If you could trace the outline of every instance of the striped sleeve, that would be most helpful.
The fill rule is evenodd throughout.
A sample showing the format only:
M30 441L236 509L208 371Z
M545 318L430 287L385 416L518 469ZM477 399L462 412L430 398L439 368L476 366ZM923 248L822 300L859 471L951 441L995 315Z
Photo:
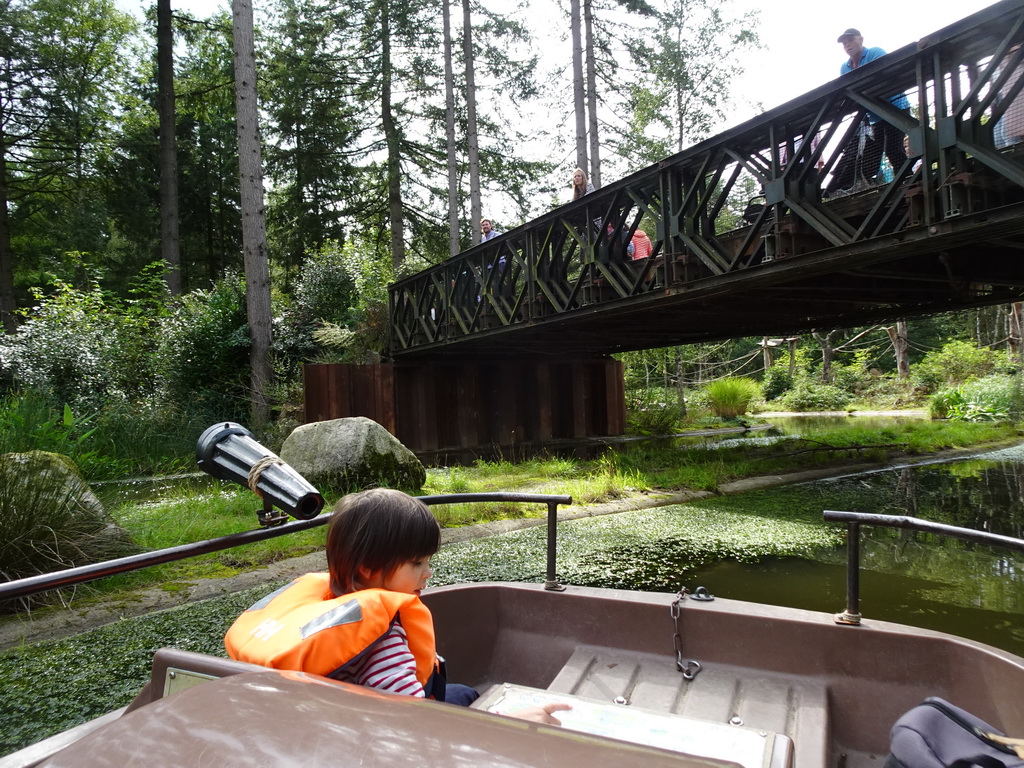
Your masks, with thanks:
M400 624L395 623L390 630L373 648L352 673L356 683L383 691L419 697L425 697L424 689L416 677L416 662L407 642L407 634Z

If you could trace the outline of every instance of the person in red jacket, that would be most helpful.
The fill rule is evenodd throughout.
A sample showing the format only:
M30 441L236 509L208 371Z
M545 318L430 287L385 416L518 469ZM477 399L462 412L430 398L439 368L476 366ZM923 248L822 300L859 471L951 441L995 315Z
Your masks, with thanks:
M635 261L647 258L652 254L653 248L652 242L643 230L637 229L634 234L631 241L633 246L632 260Z

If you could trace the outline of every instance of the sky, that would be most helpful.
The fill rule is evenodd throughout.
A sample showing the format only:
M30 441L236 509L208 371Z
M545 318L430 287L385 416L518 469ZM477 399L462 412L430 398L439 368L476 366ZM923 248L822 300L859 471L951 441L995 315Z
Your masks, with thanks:
M759 99L765 109L774 108L839 76L839 69L846 57L836 38L846 29L852 27L862 32L866 46L892 51L918 40L980 10L996 4L988 0L861 0L849 3L827 0L733 0L731 6L742 12L762 8L758 32L767 49L751 57L746 66L746 73L736 85L735 95L742 104L734 111L732 123L739 123L758 114L748 104Z
M739 13L760 9L759 35L766 48L745 59L746 72L733 86L733 95L737 102L726 127L754 117L759 112L754 105L759 102L766 110L780 105L837 77L845 56L836 39L846 28L853 27L861 30L867 46L893 51L995 3L990 0L859 0L850 4L833 0L731 0L729 6ZM229 0L172 0L172 7L203 17L229 5ZM122 9L140 13L142 8L153 4L153 0L117 0ZM556 8L555 0L531 0L532 4Z

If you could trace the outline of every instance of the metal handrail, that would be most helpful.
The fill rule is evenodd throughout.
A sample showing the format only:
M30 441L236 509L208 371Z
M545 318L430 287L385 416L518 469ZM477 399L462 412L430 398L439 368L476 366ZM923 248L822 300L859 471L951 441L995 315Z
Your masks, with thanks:
M0 584L0 600L24 597L60 588L84 583L115 575L269 539L327 524L334 512L327 512L309 520L297 520L274 527L248 531L116 559L10 581ZM545 590L562 590L555 573L557 506L572 504L571 496L557 495L495 492L422 496L417 498L427 505L479 502L547 503L548 548Z
M859 537L861 524L906 529L938 534L978 543L1024 552L1024 539L949 525L907 516L825 510L823 514L825 522L847 522L847 605L843 612L835 615L836 624L859 625L862 617L859 611Z

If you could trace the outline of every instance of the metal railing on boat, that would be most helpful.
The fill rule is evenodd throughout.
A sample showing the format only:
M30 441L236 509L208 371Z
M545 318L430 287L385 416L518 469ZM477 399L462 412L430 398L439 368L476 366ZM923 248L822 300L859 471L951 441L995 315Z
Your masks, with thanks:
M1008 536L944 524L907 516L825 510L823 515L826 522L843 522L847 524L847 605L844 611L835 615L836 624L860 625L862 617L859 610L860 593L859 576L860 544L860 528L861 524L885 527L899 528L947 536L981 544L1006 548L1024 553L1024 540Z
M327 524L333 513L329 512L307 520L297 520L272 527L262 528L106 561L0 583L0 600L21 598L51 590L85 583L111 576L270 539ZM417 498L428 506L480 502L540 503L547 505L547 535L548 545L545 590L562 590L555 571L557 511L559 506L572 504L572 496L560 495L494 492L421 496Z

